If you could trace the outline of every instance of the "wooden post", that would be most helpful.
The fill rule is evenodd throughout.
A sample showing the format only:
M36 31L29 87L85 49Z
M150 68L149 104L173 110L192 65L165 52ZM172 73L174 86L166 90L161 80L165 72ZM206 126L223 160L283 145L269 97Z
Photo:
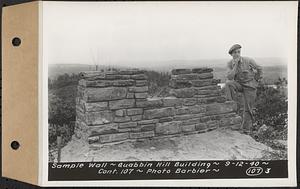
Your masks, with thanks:
M61 158L61 144L62 140L60 131L57 129L57 142L58 154L57 161L60 162Z

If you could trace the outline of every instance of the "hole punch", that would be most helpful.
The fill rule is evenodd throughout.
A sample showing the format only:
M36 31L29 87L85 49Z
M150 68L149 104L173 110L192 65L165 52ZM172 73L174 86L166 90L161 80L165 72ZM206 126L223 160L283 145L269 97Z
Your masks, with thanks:
M19 142L18 141L15 141L11 142L11 148L15 150L17 150L20 146Z
M13 47L14 46L20 46L21 42L21 39L17 37L14 37L12 40Z

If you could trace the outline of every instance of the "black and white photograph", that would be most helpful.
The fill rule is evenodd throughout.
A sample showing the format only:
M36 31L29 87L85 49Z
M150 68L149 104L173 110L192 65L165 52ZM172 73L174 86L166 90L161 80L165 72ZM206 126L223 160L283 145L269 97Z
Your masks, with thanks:
M291 106L291 91L296 81L290 80L296 72L296 49L292 46L296 43L297 2L170 2L46 2L43 6L43 65L47 82L45 98L47 102L48 122L45 136L48 146L47 155L49 178L54 175L60 181L65 180L50 171L82 166L97 167L97 176L86 180L121 179L136 179L129 173L139 167L140 179L158 179L161 174L167 179L180 178L204 179L229 178L244 178L249 179L260 178L287 178L294 175L294 171L287 168L291 158L295 160L296 117L290 117L290 112L295 110L295 101ZM218 176L222 170L212 166L222 165L226 166L242 167L240 173ZM72 180L65 174L66 181L85 180L79 176ZM119 167L109 169L104 162ZM275 166L269 169L267 163Z

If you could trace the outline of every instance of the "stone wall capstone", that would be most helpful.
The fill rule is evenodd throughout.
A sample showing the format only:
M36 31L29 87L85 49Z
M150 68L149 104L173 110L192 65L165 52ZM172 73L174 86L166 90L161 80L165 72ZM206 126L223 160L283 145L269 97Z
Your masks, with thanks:
M169 86L171 88L169 97L158 98L148 98L148 84L145 71L136 69L116 71L111 71L101 72L97 71L85 72L81 74L82 79L79 81L77 98L76 99L76 119L75 136L84 140L90 143L99 143L99 144L164 136L168 137L209 131L224 127L229 127L236 128L240 126L242 119L236 113L237 106L235 102L226 100L217 84L221 81L213 78L213 69L209 68L196 68L194 69L175 69L170 72L172 73Z

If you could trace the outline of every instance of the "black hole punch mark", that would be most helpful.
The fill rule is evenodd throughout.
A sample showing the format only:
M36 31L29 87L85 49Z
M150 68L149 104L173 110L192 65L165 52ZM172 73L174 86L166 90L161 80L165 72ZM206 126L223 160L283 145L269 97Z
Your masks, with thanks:
M14 46L20 46L21 42L21 39L17 37L14 37L12 40L13 47Z
M11 147L12 149L17 150L20 146L19 142L17 141L12 141L11 143Z

